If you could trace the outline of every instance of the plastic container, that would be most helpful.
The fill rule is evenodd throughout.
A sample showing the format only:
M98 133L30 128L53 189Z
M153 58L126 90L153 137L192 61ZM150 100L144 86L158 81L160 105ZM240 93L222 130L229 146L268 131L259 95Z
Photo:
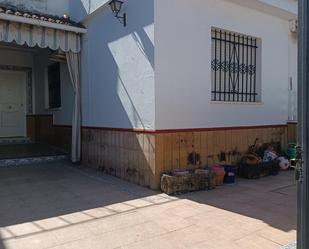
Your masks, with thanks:
M216 186L220 186L223 185L224 181L224 178L226 173L224 167L225 166L219 165L213 165L211 168L214 173L215 173L216 179Z
M291 143L287 145L286 148L286 153L289 160L292 160L296 158L297 154L297 145L293 143Z
M224 177L224 183L228 184L232 184L235 183L237 171L238 167L233 165L225 165L224 168L226 173Z
M223 172L217 172L215 173L216 179L216 186L222 186L224 182L225 174L227 173Z
M212 171L216 173L217 172L225 172L224 166L217 164L212 166L211 167Z

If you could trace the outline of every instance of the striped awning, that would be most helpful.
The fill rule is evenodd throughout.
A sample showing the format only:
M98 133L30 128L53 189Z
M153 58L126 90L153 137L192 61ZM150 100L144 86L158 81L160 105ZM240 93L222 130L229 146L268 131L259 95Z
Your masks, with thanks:
M59 28L48 27L44 25L35 25L27 23L4 20L0 20L0 41L5 42L15 42L19 45L26 45L32 47L49 48L53 50L61 50L64 52L68 52L70 51L76 53L80 52L81 46L81 40L80 33L68 30L67 30L61 26L65 27L65 25L53 25L55 26L59 26Z

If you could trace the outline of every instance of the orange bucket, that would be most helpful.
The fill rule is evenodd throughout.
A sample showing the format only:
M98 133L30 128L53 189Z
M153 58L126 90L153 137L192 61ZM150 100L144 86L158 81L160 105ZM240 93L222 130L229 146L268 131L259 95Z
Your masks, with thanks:
M216 186L220 186L223 185L224 182L225 172L215 172L216 178Z

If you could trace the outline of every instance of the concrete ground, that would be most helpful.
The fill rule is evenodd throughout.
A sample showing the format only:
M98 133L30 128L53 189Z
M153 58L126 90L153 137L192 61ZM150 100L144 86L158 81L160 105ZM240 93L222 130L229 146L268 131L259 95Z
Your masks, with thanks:
M256 180L240 180L237 184L218 188L212 191L191 193L175 197L172 197L125 182L92 170L74 168L64 162L44 165L0 168L0 249L107 249L111 248L142 249L146 248L161 249L177 248L204 249L276 249L291 242L296 240L296 190L293 179L293 172L282 172L279 176Z

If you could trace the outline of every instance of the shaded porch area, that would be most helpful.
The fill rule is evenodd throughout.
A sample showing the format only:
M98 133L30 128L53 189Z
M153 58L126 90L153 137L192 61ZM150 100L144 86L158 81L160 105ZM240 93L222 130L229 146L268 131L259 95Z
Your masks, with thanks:
M13 6L3 3L0 7L1 16L0 21L0 139L13 137L29 139L31 143L25 144L21 149L21 153L13 159L41 154L45 157L47 148L51 151L47 154L53 155L56 151L50 148L55 145L62 149L67 150L71 148L70 157L73 162L80 162L80 132L81 120L80 115L81 111L80 102L80 66L81 34L88 32L83 26L71 20L69 16L49 16L40 12L33 13L28 9L18 6ZM68 144L63 142L61 134L54 131L58 130L54 126L59 124L71 127L71 140ZM3 154L8 153L7 157L12 157L21 145L16 144L3 148ZM48 116L48 119L41 120L40 116ZM36 143L45 143L40 148Z
M42 162L38 159L46 159L46 157L57 159L58 156L64 156L69 159L72 137L72 131L69 125L72 121L73 92L65 61L57 62L51 60L52 51L48 49L32 48L15 44L0 43L0 86L1 90L0 99L0 166L25 164L27 161L31 162L35 161ZM58 93L61 105L57 110L49 107L49 90L48 71L49 65L59 65L59 88ZM68 128L56 126L58 123L67 124Z

